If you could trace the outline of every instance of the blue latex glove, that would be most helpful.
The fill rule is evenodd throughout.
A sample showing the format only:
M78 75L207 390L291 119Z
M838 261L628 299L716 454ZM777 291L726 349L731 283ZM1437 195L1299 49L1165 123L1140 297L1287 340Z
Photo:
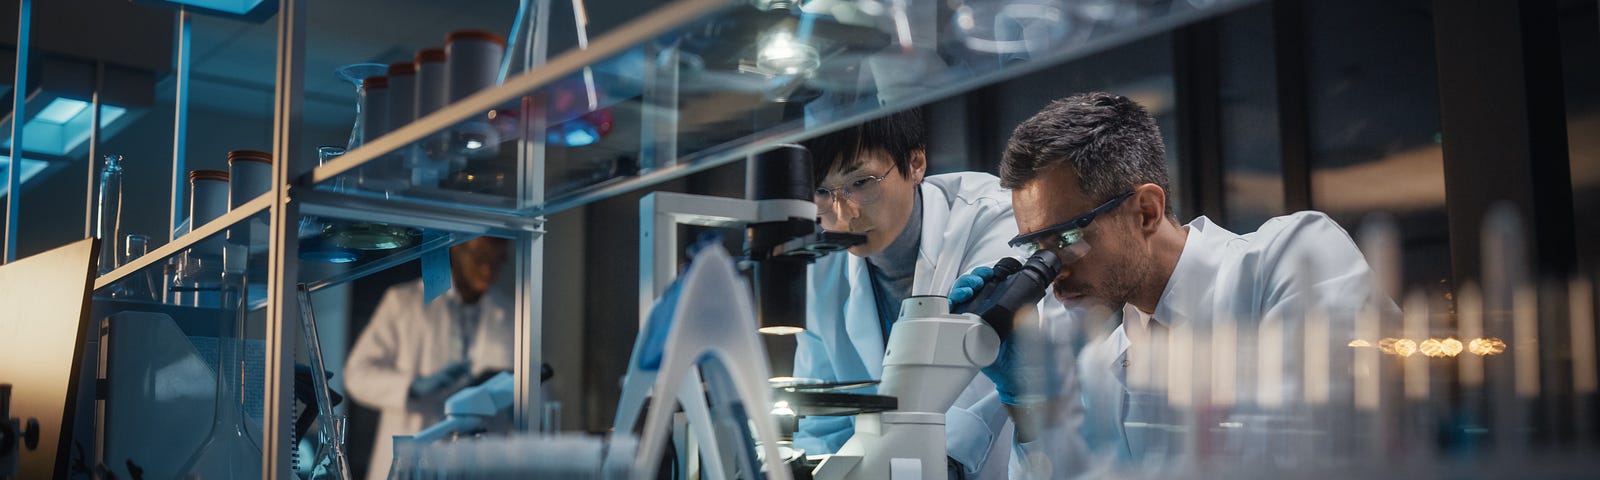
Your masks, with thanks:
M958 277L953 286L948 298L953 308L972 300L976 294L985 284L993 279L993 271L991 267L985 266L979 266L969 273Z
M445 389L467 379L471 369L470 361L463 359L446 366L431 374L415 379L410 386L409 392L412 397L419 397L431 394Z
M995 385L1001 402L1008 405L1029 405L1047 400L1056 394L1059 376L1055 374L1055 360L1050 351L1048 343L1039 338L1029 338L1033 332L1019 332L1024 336L1013 335L1002 342L995 362L981 370Z

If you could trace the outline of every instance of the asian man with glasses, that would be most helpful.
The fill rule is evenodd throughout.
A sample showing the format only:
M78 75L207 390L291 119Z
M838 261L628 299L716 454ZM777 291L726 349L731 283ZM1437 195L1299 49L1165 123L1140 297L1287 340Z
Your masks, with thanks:
M864 234L868 241L849 249L849 255L832 255L818 260L808 271L808 330L798 335L793 376L832 382L881 379L886 340L899 314L901 300L913 295L945 295L960 274L1021 252L1006 244L1016 233L1010 195L993 175L969 172L929 175L924 120L919 111L911 109L803 143L812 154L818 219L825 230ZM1004 478L1013 433L991 381L979 375L946 415L946 441L952 474L968 478ZM804 417L795 438L796 446L812 454L834 452L855 433L851 417Z

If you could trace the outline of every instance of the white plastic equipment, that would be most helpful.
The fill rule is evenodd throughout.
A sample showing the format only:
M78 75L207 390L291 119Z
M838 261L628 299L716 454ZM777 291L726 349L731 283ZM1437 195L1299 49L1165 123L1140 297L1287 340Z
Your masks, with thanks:
M896 321L885 352L883 378L877 393L898 398L897 411L859 414L855 419L855 433L840 449L813 470L813 477L820 480L850 479L915 480L941 480L946 478L945 414L979 369L992 363L998 355L1000 340L995 331L978 317L970 314L950 314L946 296L914 296L903 301L901 318Z

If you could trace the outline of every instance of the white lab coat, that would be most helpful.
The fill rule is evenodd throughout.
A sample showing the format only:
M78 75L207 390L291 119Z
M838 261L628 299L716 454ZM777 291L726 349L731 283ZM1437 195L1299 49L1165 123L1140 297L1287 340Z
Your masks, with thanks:
M977 267L991 265L1001 258L1020 255L1006 244L1016 233L1009 191L1000 188L997 177L981 173L954 173L928 176L920 186L923 200L922 232L911 295L947 295L957 277ZM821 259L808 269L808 308L807 331L798 335L794 372L795 377L837 381L881 379L885 342L866 260L853 255L836 254ZM950 456L963 464L970 473L985 472L984 479L1003 475L1012 426L992 382L979 373L947 413L947 445ZM802 419L795 445L811 454L837 451L853 433L853 417L811 417ZM874 393L875 389L864 389L857 392Z
M514 354L514 319L510 294L491 289L477 303L478 324L469 351L463 353L462 315L475 309L464 304L453 289L424 305L422 282L418 280L393 286L385 293L368 325L351 351L345 370L344 383L353 401L382 411L367 478L386 479L392 457L392 436L413 434L443 419L444 400L454 391L445 391L418 398L409 398L409 387L416 378L434 373L459 359L470 358L473 377L488 371L512 369Z
M1284 410L1257 407L1267 394L1289 406L1303 401L1302 372L1303 310L1327 313L1330 345L1347 343L1356 313L1369 304L1378 307L1382 321L1393 321L1400 311L1384 293L1376 291L1375 276L1349 235L1325 214L1309 211L1273 218L1255 232L1239 236L1201 217L1187 225L1188 236L1176 267L1152 315L1126 305L1119 314L1123 321L1115 330L1092 341L1076 354L1075 384L1068 387L1080 402L1061 402L1058 407L1082 410L1064 415L1078 421L1056 425L1038 440L1017 446L1012 453L1012 478L1067 478L1098 475L1111 464L1153 466L1187 453L1182 435L1169 435L1160 425L1181 423L1193 417L1175 416L1183 411L1169 409L1168 387L1192 384L1193 399L1209 398L1211 371L1173 371L1210 363L1218 352L1199 340L1221 322L1234 322L1236 344L1226 351L1236 364L1232 402L1212 405L1207 413L1238 427L1203 440L1210 455L1265 456L1284 445L1274 443L1269 435L1251 435L1265 412L1278 422L1299 420L1283 417ZM1281 381L1270 382L1260 376L1258 338L1268 331L1282 331ZM1193 335L1193 358L1172 360L1168 355L1183 335ZM1328 383L1332 398L1348 398L1348 385L1335 376ZM1081 458L1086 444L1094 458L1069 465L1062 458ZM1169 382L1169 375L1183 375L1193 383Z

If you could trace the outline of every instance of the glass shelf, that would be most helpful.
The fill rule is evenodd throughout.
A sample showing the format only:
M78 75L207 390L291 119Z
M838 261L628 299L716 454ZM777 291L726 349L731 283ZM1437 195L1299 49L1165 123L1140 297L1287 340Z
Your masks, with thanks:
M679 0L591 42L587 50L574 50L396 130L314 170L304 182L345 194L503 215L540 216L739 160L778 143L797 141L898 110L930 102L1149 36L1251 3L1257 0L1095 1L1028 0L913 2L897 11L899 2L813 1L794 11L769 8L784 1L730 4L725 0ZM524 202L518 198L518 178L533 178L535 166L542 167L544 202ZM518 163L519 148L545 146L541 162ZM419 165L435 174L414 174Z
M460 215L446 219L442 214L384 204L352 205L339 202L346 198L336 195L320 195L303 204L300 240L300 281L313 291L337 285L417 259L427 252L446 248L480 235L511 236L517 230L535 230L541 224L525 218ZM269 267L267 251L268 222L272 198L268 193L146 255L95 280L95 299L121 305L169 306L221 308L217 287L227 264L238 262L231 270L245 275L248 282L251 309L262 307L266 298L265 279ZM370 232L382 230L398 241L391 245L368 245L359 248L336 241L338 232ZM318 204L314 201L325 201L339 205ZM316 264L338 265L330 269Z

